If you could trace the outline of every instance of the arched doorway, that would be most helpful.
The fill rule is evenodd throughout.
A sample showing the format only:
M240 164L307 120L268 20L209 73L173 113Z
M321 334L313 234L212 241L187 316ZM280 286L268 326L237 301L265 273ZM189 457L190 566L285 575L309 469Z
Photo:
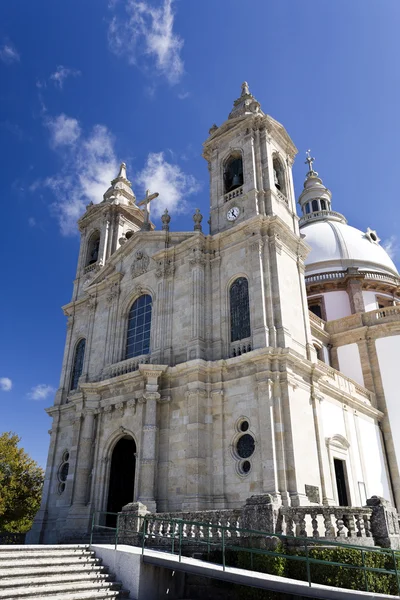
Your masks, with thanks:
M123 506L133 501L135 474L136 452L136 445L134 439L129 436L125 436L118 441L114 448L112 455L109 482L107 512L117 513L121 511ZM116 517L107 514L106 524L111 527L115 526L116 521Z

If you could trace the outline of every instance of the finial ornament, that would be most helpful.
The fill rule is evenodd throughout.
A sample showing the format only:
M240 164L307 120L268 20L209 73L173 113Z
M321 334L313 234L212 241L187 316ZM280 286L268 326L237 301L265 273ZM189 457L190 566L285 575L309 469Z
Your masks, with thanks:
M171 217L168 212L168 209L166 208L162 216L161 215L162 226L162 230L167 231L169 231L169 224L171 220Z
M306 152L307 157L305 163L306 164L308 164L309 168L308 175L318 175L313 169L313 162L315 161L315 157L311 157L311 151L309 148Z
M201 223L203 219L203 217L200 212L200 208L196 208L196 211L194 215L193 216L194 226L194 230L197 231L202 231L202 227Z
M242 84L241 89L242 89L241 94L241 96L248 95L250 95L249 87L247 82L245 80Z

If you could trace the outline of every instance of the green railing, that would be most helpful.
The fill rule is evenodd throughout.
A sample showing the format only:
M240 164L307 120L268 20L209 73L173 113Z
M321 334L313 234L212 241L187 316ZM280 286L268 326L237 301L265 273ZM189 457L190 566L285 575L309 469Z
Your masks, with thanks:
M400 597L400 575L398 571L400 563L400 552L392 549L354 545L321 539L291 536L207 522L202 522L180 519L168 519L151 515L132 517L136 520L137 528L129 530L123 525L121 528L121 513L98 513L93 514L90 542L91 546L95 529L112 530L115 534L115 550L122 532L124 538L128 535L136 537L135 545L141 546L142 552L153 542L153 549L156 541L157 549L172 552L181 563L185 547L203 546L209 560L212 551L216 550L220 552L220 563L224 572L228 566L227 561L232 552L247 553L250 557L249 569L254 570L254 556L263 556L299 562L305 565L306 580L311 588L312 580L311 566L318 565L348 569L363 573L364 591L372 591L368 574L373 573L393 578L394 588L398 592L396 597ZM314 557L313 552L317 549L337 548L354 551L361 564L326 560ZM253 547L249 547L249 540L259 541L274 537L282 542L281 546L289 552ZM112 527L96 523L102 515L116 515L116 526ZM374 556L379 556L384 560L385 568L368 565ZM241 539L246 539L248 544L242 545L234 542ZM216 553L214 552L211 558L216 563ZM303 552L301 554L290 553L294 550Z

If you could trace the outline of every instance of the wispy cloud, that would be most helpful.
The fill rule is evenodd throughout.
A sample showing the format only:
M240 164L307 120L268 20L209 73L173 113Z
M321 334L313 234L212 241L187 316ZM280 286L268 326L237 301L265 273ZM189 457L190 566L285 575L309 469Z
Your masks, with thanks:
M81 132L80 126L76 118L67 117L65 114L61 114L55 117L49 117L44 121L50 132L50 144L55 148L62 146L73 146L80 136Z
M184 212L188 209L187 197L199 191L200 185L192 175L184 173L178 165L169 163L165 158L164 153L149 153L144 169L137 176L138 183L142 185L144 189L149 189L153 192L159 192L160 197L151 204L151 215L160 216L167 207L170 212L177 214Z
M183 100L187 99L190 95L190 92L189 92L185 91L187 92L178 93L178 99Z
M35 227L37 223L36 222L35 218L33 217L29 217L28 219L28 223L30 227Z
M55 392L55 390L52 386L45 384L39 384L33 387L32 387L30 392L28 393L28 397L33 400L43 400Z
M0 391L4 391L7 392L11 390L12 388L12 381L10 378L6 377L1 377L0 380Z
M0 59L4 64L10 65L20 61L20 55L13 44L9 42L5 42L0 48Z
M88 134L84 134L80 123L74 118L62 114L52 118L46 118L44 123L50 134L50 143L53 149L57 151L64 165L58 173L43 180L37 180L31 184L30 191L34 192L41 187L49 189L55 197L51 207L59 222L60 230L63 235L69 235L77 233L76 221L84 214L86 205L90 202L97 203L103 199L103 195L110 185L110 181L115 177L118 165L114 150L113 137L107 127L97 124Z
M68 77L75 77L81 75L80 71L75 69L69 68L59 65L57 67L55 72L50 75L50 80L52 80L55 86L62 90L64 82Z
M130 64L136 65L150 71L154 76L154 65L158 73L167 79L171 85L179 83L184 71L184 65L180 55L183 45L183 41L174 31L174 14L172 8L173 0L162 0L160 7L155 7L145 0L128 0L125 5L126 15L114 15L109 25L108 35L109 47L116 55L126 57ZM111 8L115 8L117 2L112 2ZM150 65L146 63L146 58L150 59Z
M399 254L400 248L400 243L396 235L393 235L383 241L382 245L383 247L389 255L392 260L395 260Z

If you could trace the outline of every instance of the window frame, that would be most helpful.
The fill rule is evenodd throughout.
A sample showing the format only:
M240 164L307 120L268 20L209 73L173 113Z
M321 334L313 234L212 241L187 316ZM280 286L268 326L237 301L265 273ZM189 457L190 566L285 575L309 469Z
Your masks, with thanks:
M153 296L148 292L146 291L135 298L135 299L129 306L126 316L126 323L124 341L124 356L123 360L127 360L151 353L151 342L153 311ZM135 333L135 335L143 334L142 343L142 351L138 354L133 350L132 355L127 351L130 345L135 346L140 343L134 336L132 333L130 336L130 320L135 318L138 319L142 315L138 314L131 316L131 312L133 311L135 306L142 298L148 298L151 300L142 307L138 306L137 311L138 313L143 308L143 314L144 320L143 325L135 323L136 329L143 327L143 331ZM146 322L145 314L150 313L148 336L144 337ZM143 349L146 347L145 342L145 338L147 341L147 351L143 353ZM146 306L150 306L150 311L146 310ZM128 342L129 338L133 338L130 344Z
M250 297L249 280L247 276L243 275L237 275L230 283L228 287L228 298L229 320L229 344L235 344L242 341L247 340L251 340L251 333L252 329L251 322ZM248 335L233 339L233 331L232 322L233 318L232 313L232 289L239 280L244 280L247 284L247 297L248 319ZM243 330L243 323L241 326Z
M86 352L86 337L80 337L75 344L72 362L70 371L69 392L73 392L79 389L79 380L82 375L84 371L85 360ZM81 365L81 369L79 375L76 379L76 384L73 388L73 383L75 379L75 370L77 357L78 349L82 342L84 343L83 353Z

